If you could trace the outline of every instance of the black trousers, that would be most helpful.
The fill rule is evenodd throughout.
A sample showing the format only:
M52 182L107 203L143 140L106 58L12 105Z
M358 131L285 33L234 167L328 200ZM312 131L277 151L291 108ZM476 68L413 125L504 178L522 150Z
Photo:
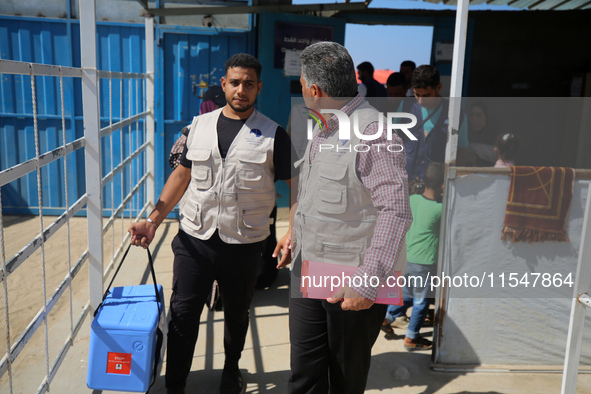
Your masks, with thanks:
M224 344L226 363L237 365L243 350L249 323L249 308L253 295L261 253L262 243L242 244L227 244L220 239L217 230L209 240L203 241L195 238L180 230L172 243L172 249L174 253L173 282L170 306L171 319L169 325L166 376L166 388L184 388L190 370L198 334L201 314L206 299L212 288L213 281L217 279L224 307Z
M290 297L289 318L291 349L291 365L292 373L288 385L288 393L293 394L355 394L364 393L371 360L371 349L376 340L387 309L386 305L374 304L371 308L361 311L342 311L340 303L331 304L324 300L319 300Z

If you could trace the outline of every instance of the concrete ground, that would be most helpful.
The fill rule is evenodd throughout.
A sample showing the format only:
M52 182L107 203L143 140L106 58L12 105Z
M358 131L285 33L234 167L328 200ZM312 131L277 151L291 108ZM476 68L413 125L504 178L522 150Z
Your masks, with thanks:
M367 386L366 393L560 393L561 373L509 373L475 372L471 373L437 372L431 369L431 351L406 352L402 343L405 330L395 329L395 339L387 340L382 333L373 348L372 365ZM289 270L282 269L275 283L270 289L256 292L251 311L250 328L240 366L246 383L248 393L287 393L286 385L289 375L288 290ZM199 338L188 382L187 393L217 394L223 364L223 316L221 312L211 312L204 310L202 315ZM101 393L87 388L86 379L90 326L91 318L87 318L49 388L51 393ZM163 223L151 248L154 257L157 280L164 286L166 303L170 299L172 276L172 255L170 243L178 228L176 221L171 220ZM152 282L146 265L147 259L141 249L135 249L130 254L115 285L130 285ZM30 363L13 386L13 393L35 393L40 381L27 382L28 371L45 370L44 358L43 362ZM579 374L577 393L591 393L591 374ZM150 393L165 393L163 375L158 377ZM278 233L285 233L287 226L286 221L278 221ZM0 392L7 393L6 376L0 382ZM423 334L428 337L432 336L433 328L425 328Z

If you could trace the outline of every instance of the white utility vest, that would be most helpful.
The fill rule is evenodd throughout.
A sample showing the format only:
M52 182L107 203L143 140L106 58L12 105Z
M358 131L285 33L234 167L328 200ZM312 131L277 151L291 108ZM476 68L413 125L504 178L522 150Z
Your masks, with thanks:
M352 266L359 266L363 264L365 253L372 240L377 217L377 210L372 203L370 190L359 180L356 169L356 145L359 150L368 150L362 145L369 145L373 150L372 141L360 140L353 131L353 121L351 121L351 139L347 141L339 140L338 130L324 142L323 147L315 156L314 162L310 165L310 151L312 143L308 144L304 158L300 164L298 199L298 205L294 219L294 237L295 242L294 257L301 253L302 260L314 261ZM365 101L355 112L358 118L359 131L363 132L370 123L375 122L383 115ZM334 149L323 149L327 145L338 146L338 152ZM387 122L383 118L383 126ZM397 263L396 271L400 269Z
M192 236L204 240L208 240L217 229L222 240L230 244L241 244L252 243L264 240L269 234L270 215L275 203L276 194L274 182L274 141L277 124L257 111L253 112L236 136L227 153L226 158L222 159L218 146L217 123L223 108L194 118L187 141L187 158L192 161L191 180L180 206L180 229Z

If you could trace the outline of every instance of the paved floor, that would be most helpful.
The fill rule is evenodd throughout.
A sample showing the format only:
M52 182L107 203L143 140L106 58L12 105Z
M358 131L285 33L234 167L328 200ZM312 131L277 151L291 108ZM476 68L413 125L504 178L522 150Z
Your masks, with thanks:
M463 373L435 372L430 367L430 351L415 352L411 353L405 351L402 344L403 330L396 330L396 339L388 340L381 334L373 350L372 366L366 393L560 393L561 374L535 373ZM288 287L289 271L284 269L280 271L277 281L270 289L257 292L252 306L250 328L241 365L248 393L286 393L286 384L289 374L288 305ZM209 312L205 310L202 315L200 334L188 383L187 393L217 394L223 359L223 325L221 312ZM94 392L86 387L86 381L90 320L88 317L50 387L52 393L88 393ZM157 238L152 246L158 281L164 286L167 303L170 296L172 275L170 243L178 228L175 221L167 221L161 227ZM123 286L141 282L151 283L145 265L146 257L138 248L130 257L122 276ZM577 393L591 393L591 375L580 374ZM165 393L163 376L157 379L150 393ZM14 393L34 392L14 386ZM279 231L285 231L285 222L279 222ZM426 336L432 335L432 327L424 330ZM40 382L34 382L35 390Z

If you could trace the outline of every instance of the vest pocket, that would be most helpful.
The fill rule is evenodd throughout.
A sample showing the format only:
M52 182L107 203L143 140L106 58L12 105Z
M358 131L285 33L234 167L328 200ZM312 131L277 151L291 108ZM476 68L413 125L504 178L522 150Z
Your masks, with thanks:
M182 208L180 210L180 220L187 219L192 222L196 229L200 229L202 226L202 215L201 208L200 204L190 199L186 199L183 204Z
M213 183L212 170L212 163L210 159L211 153L209 150L189 150L187 153L187 158L192 161L191 173L193 184L198 188L196 189L205 190L210 189Z
M262 188L264 186L265 176L265 168L264 166L267 160L267 152L249 151L243 151L237 151L237 159L235 181L236 187L245 190L254 190Z
M330 214L340 214L345 212L347 205L347 200L346 189L343 187L337 188L319 187L319 199L317 209L320 212Z
M316 202L318 212L328 214L341 214L345 212L347 207L347 170L348 166L335 164L324 163L320 163L319 172L320 177L319 179L320 183L317 194L318 198Z
M264 172L262 168L256 168L252 167L244 166L240 168L242 166L237 166L236 181L236 186L241 189L250 190L259 189L263 187L264 181Z
M361 265L361 256L364 249L363 245L347 243L335 243L317 240L316 243L317 254L323 258L323 262L327 263L351 266L357 266Z
M238 219L238 229L241 235L253 237L261 235L268 231L269 225L269 219L270 211L266 208L262 208L240 208L240 213Z

